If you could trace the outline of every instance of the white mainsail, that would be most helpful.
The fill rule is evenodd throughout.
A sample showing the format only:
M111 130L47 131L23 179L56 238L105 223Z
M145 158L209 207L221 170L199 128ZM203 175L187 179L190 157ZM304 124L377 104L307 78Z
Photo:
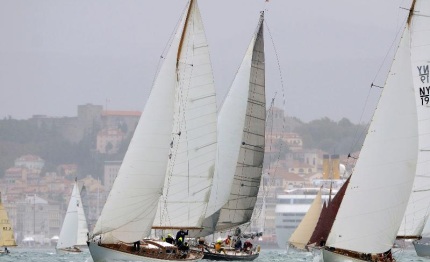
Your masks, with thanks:
M266 106L265 97L265 68L263 22L264 18L262 14L255 34L247 50L244 58L229 92L219 113L218 120L218 150L216 164L216 176L211 194L211 199L207 214L207 220L216 224L216 231L234 227L250 221L255 204L261 179L264 155Z
M103 243L134 242L150 235L152 226L180 226L187 227L190 223L197 227L207 205L208 193L205 188L210 188L211 172L216 144L216 106L212 72L207 47L197 3L191 0L182 19L158 74L116 179L94 230L94 236L101 235ZM159 203L164 205L159 209Z
M77 181L75 181L68 207L61 230L58 242L56 248L59 249L82 245L86 245L87 238L88 228L84 211L81 198L79 187Z
M300 223L289 239L288 242L295 247L299 249L305 249L313 233L318 222L319 216L320 216L323 204L322 199L322 193L321 188L316 197Z
M208 46L200 13L196 1L190 7L182 38L181 49L178 55L177 81L174 114L173 134L171 142L170 156L164 186L163 195L160 199L156 217L153 224L153 228L197 228L201 227L205 214L211 188L215 164L217 132L216 134L217 110L214 82Z
M390 250L393 244L407 205L413 182L416 168L418 145L417 117L411 68L409 28L406 26L377 108L375 112L353 174L347 189L325 246L365 253L382 253Z
M419 147L417 167L414 184L407 208L400 229L398 233L398 237L407 238L420 238L429 215L430 200L430 113L429 90L430 41L430 1L416 1L410 27L411 41L412 73L415 92L418 121Z
M0 247L4 247L17 246L14 236L14 232L11 224L9 221L7 212L1 201L1 194L0 197Z

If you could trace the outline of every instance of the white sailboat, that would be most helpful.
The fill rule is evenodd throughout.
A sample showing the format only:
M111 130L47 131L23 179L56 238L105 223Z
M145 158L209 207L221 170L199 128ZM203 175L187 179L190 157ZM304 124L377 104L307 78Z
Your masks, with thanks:
M78 253L82 252L79 246L86 246L87 235L89 231L88 232L88 228L84 211L79 188L77 180L75 179L74 187L73 187L71 196L58 241L56 247L57 253Z
M265 96L265 65L263 29L264 13L262 12L255 34L247 50L244 58L218 116L218 149L214 182L209 204L207 216L204 224L205 230L198 235L205 236L221 231L231 229L249 222L252 216L258 193L262 174L264 156L265 138L266 105ZM205 259L224 260L228 258L236 260L251 260L258 257L258 253L251 254L231 251L227 251L227 255L211 253L205 253Z
M201 229L208 202L214 170L216 153L216 100L214 83L207 42L199 9L195 0L190 0L154 84L114 184L88 243L91 254L94 261L118 260L137 261L158 261L162 260L181 261L194 261L203 258L203 253L194 250L184 253L175 246L168 243L149 238L152 229L172 230L177 229Z
M407 208L397 236L398 239L402 239L417 240L413 242L418 255L426 256L430 256L430 245L428 245L428 240L421 240L424 227L429 217L430 201L430 119L430 108L428 105L428 91L425 90L429 85L430 43L430 36L428 32L430 29L430 2L426 1L416 1L410 25L411 45L411 56L412 70L417 107L419 146L417 166L414 184Z
M411 63L411 20L413 11L411 11L382 93L371 123L358 160L323 251L323 261L394 261L391 251L404 215L412 188L415 175L418 151L418 131L417 114L414 87L414 80L418 77L412 74L412 70L416 70ZM414 0L411 10L414 8Z
M1 193L0 195L0 247L5 249L4 250L0 250L0 255L8 254L9 252L10 251L6 248L8 247L12 247L17 246L14 235L14 232L10 222L9 221L7 212L2 203L1 198Z

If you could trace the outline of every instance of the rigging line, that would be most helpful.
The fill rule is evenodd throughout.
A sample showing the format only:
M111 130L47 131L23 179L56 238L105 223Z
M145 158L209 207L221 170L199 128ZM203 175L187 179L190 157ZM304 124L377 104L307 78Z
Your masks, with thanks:
M363 130L361 131L359 136L357 136L360 126L359 126L363 119L364 114L366 110L369 99L370 93L372 89L373 86L380 87L381 89L381 86L376 85L372 84L376 81L376 79L379 75L382 68L385 63L399 36L403 31L405 26L406 26L406 22L408 18L406 16L406 18L403 22L401 27L400 28L397 32L388 50L385 55L383 60L378 69L377 72L374 77L369 90L362 110L357 128L354 137L356 138L355 139L351 146L350 151L351 152L353 151L360 139L368 129L371 121L367 124L367 128L363 128ZM347 164L347 165L351 165L353 164L349 162L349 158L348 157Z
M264 22L265 24L270 37L275 54L276 59L278 67L279 74L281 85L282 95L283 101L283 110L285 110L286 103L285 88L282 71L281 69L279 57L274 41L273 37L266 19ZM283 116L282 129L284 133L286 128L285 121L285 116ZM280 158L282 149L282 145L281 144L281 148L278 153L278 157L276 162L278 162ZM279 165L277 165L276 164L274 173L276 173Z
M188 5L186 5L183 9L179 18L176 24L173 29L173 30L170 34L169 38L165 45L158 61L158 62L155 73L153 78L151 90L154 85L157 76L158 76L160 68L161 61L163 61L165 57L166 53L166 49L167 51L170 47L173 41L174 36L176 35L176 31L177 31L180 25L180 23L184 14L187 9Z

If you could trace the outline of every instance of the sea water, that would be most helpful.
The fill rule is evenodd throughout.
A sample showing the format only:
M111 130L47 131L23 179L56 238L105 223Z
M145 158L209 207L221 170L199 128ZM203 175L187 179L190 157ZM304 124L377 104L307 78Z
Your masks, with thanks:
M8 255L0 255L0 262L51 262L93 262L90 255L89 251L87 250L79 254L70 254L60 255L56 254L55 249L34 249L14 248L10 248L11 253ZM267 250L263 249L255 262L266 262L303 261L317 262L320 261L319 256L308 252L300 252L292 250L287 251L285 250L275 249ZM400 249L393 251L397 261L403 261L430 262L430 258L426 258L418 257L413 249Z

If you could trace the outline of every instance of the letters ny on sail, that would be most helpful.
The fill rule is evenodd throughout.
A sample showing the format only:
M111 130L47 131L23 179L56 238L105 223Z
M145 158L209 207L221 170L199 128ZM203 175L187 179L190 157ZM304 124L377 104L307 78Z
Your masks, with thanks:
M429 65L424 65L420 66L417 66L418 73L419 73L418 77L419 77L422 84L426 85L428 86L424 86L420 87L420 96L422 105L426 105L429 104L430 100L429 96L430 92L429 77Z

